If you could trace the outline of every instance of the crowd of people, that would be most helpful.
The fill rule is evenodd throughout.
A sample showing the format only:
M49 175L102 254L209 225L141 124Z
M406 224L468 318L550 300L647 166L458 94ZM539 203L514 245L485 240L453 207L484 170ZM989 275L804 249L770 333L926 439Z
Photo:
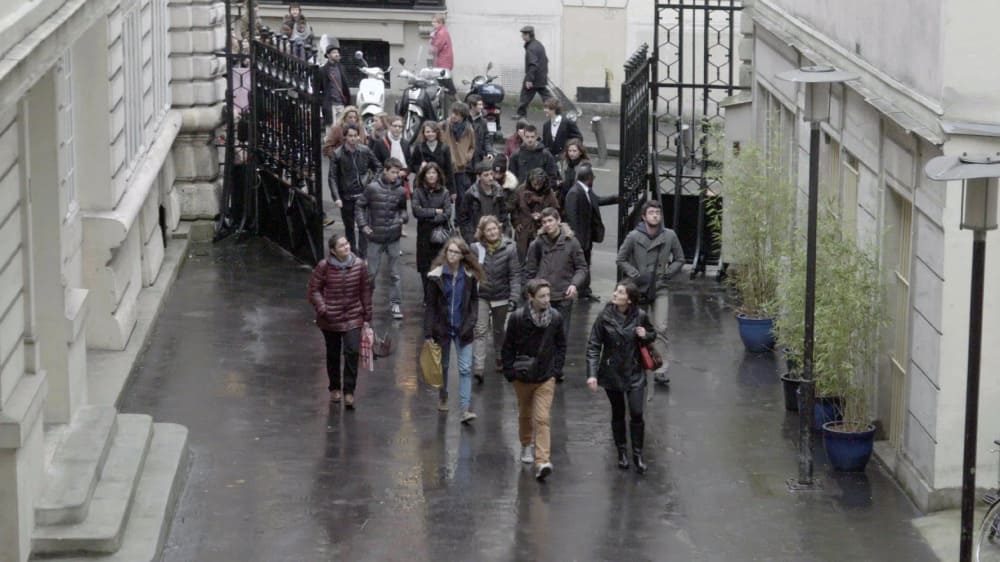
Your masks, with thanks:
M543 88L547 62L530 26L521 30L527 52L522 111L536 92L543 95L546 119L540 129L520 116L516 130L500 150L495 151L482 119L482 100L454 101L444 122L425 121L412 145L402 138L403 119L386 115L367 136L342 75L336 46L328 51L324 74L333 83L324 153L330 159L328 182L332 200L339 209L344 230L329 238L329 255L314 268L307 293L326 341L330 399L353 409L362 329L371 324L374 289L384 262L389 272L389 312L395 320L404 319L399 245L411 216L416 220L416 262L421 281L423 336L441 346L443 379L438 395L438 411L449 411L448 363L454 352L458 368L460 421L467 425L477 418L472 402L473 381L482 384L490 371L512 382L519 404L520 461L534 465L536 478L543 480L551 474L549 418L553 396L564 377L568 330L579 301L599 302L590 290L592 249L605 238L600 206L617 203L617 196L596 194L596 176L576 125L561 115L560 104ZM652 200L643 205L640 223L621 243L616 262L623 277L594 323L586 346L587 384L593 391L603 387L612 408L612 429L620 467L645 471L643 409L647 375L642 349L652 345L661 357L667 357L667 282L685 263L677 235L663 226L660 202ZM442 16L435 16L436 54L451 43ZM655 380L666 383L667 362L654 371ZM488 350L492 348L495 360L487 366Z

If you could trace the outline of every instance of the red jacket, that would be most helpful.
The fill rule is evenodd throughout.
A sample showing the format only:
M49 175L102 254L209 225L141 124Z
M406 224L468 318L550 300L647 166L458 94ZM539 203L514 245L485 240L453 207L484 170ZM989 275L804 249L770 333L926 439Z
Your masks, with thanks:
M450 35L445 26L441 26L435 31L431 35L430 45L434 53L434 67L445 68L452 71L454 62L452 44Z
M320 329L341 332L345 332L361 327L365 322L370 323L372 316L371 293L366 261L351 254L352 262L348 267L343 268L330 264L330 259L324 259L314 268L308 287L308 299L317 312L316 323Z

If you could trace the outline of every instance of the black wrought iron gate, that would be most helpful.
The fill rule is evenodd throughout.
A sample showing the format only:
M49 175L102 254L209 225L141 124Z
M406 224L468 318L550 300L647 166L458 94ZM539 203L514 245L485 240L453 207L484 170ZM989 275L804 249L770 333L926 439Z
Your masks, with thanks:
M653 137L653 173L657 190L663 200L665 216L672 217L670 223L680 238L688 261L694 264L692 276L705 271L706 265L718 263L718 250L713 245L706 214L708 208L720 204L721 186L713 170L718 169L722 155L715 150L723 119L720 101L747 87L736 86L734 61L736 23L742 8L742 0L675 0L671 2L657 2L652 71Z
M646 200L651 186L650 161L650 78L651 60L648 56L648 45L644 44L625 63L625 79L621 85L619 200L618 225L618 243L621 244L628 233L637 224L638 211Z
M271 239L301 260L313 264L326 255L323 246L322 161L322 81L315 51L311 46L293 45L286 37L273 33L250 16L254 11L254 0L228 0L227 7L229 40L226 47L228 120L225 150L223 199L218 232L222 236L228 231L254 232Z

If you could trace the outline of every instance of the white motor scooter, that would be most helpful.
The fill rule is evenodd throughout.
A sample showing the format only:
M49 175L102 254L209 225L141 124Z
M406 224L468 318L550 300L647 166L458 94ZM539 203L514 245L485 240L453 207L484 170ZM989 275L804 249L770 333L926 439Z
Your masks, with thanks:
M356 98L356 103L359 109L362 122L366 132L370 136L373 131L374 118L378 114L384 112L385 94L385 80L392 67L388 67L384 70L379 67L370 67L366 61L361 51L356 51L355 57L362 65L360 71L366 76L360 82Z

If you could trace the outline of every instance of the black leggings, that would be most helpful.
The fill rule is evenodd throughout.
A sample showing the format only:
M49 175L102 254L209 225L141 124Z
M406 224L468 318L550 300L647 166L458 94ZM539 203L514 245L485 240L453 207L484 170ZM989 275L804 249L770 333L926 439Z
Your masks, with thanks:
M346 332L339 332L327 330L322 330L326 345L326 359L329 382L328 391L341 390L347 394L353 394L356 386L358 371L361 328L356 328ZM344 359L343 380L341 382L341 353Z
M640 389L628 391L620 391L605 389L612 408L612 421L624 422L626 411L626 399L628 403L628 408L630 415L630 421L634 423L643 423L643 410L645 399L645 387Z

